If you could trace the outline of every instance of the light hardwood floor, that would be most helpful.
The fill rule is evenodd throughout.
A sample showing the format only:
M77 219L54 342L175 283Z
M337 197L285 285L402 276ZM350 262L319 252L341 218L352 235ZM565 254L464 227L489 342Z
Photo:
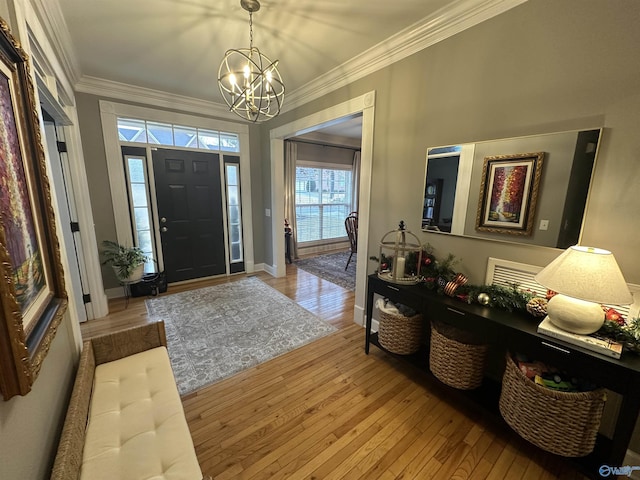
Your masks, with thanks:
M216 479L368 479L522 479L585 478L563 461L533 447L507 428L478 411L450 403L441 389L422 373L372 347L369 356L364 353L364 330L353 323L354 294L289 265L286 278L274 278L263 272L255 275L337 328L338 332L184 397L183 404L199 460L204 472ZM143 298L135 298L126 307L123 300L112 301L110 316L83 324L82 331L85 338L147 322ZM169 294L188 289L238 280L243 275L169 288Z

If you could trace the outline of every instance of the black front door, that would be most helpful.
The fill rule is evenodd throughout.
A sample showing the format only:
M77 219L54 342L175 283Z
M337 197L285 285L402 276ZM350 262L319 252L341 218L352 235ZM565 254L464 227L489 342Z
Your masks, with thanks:
M164 266L168 281L173 282L204 277L226 273L220 169L220 159L217 153L182 151L159 148L152 153Z

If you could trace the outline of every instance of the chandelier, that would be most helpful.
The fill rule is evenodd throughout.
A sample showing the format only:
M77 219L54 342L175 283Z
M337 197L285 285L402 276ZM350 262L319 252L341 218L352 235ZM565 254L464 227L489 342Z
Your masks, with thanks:
M278 60L272 62L267 56L260 52L258 48L253 46L253 29L252 14L260 9L260 3L256 0L240 0L241 6L249 12L250 42L249 48L229 49L221 63L218 74L218 83L220 91L225 101L232 111L244 119L254 123L264 121L277 116L280 112L284 98L285 87L278 70Z

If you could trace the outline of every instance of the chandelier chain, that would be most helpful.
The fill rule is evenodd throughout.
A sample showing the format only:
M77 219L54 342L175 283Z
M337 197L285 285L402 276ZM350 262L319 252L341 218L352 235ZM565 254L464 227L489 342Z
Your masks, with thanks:
M254 50L253 49L252 47L253 43L253 25L252 16L253 12L251 11L249 12L250 18L249 24L250 28L250 51Z

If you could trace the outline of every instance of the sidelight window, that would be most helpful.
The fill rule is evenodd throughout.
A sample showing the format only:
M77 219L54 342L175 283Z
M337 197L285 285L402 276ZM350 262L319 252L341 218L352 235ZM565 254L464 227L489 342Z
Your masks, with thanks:
M145 254L149 259L145 265L145 272L155 272L155 262L151 259L155 258L155 252L153 240L150 203L150 199L147 186L146 169L145 164L146 160L144 156L125 155L125 159L126 173L128 182L131 214L133 230L136 245L143 250Z
M229 253L229 259L231 267L231 272L235 273L234 265L244 262L242 243L242 220L240 186L240 167L238 157L225 157L224 161L226 185L228 235ZM240 269L243 266L239 265Z

